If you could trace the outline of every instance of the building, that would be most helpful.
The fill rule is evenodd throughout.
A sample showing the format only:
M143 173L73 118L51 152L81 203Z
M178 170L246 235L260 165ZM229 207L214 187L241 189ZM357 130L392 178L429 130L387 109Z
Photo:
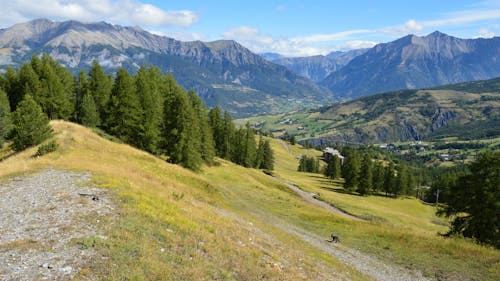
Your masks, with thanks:
M337 156L339 159L342 165L345 157L341 155L339 151L335 149L328 147L323 150L323 159L327 162L328 162L332 161L334 156Z

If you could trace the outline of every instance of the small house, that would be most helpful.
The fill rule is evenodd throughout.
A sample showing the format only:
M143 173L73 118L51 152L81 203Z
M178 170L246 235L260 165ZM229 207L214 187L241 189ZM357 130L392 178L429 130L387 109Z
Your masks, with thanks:
M323 159L327 162L328 162L332 161L334 156L337 156L339 159L342 166L344 160L344 156L342 156L338 150L328 147L323 150Z

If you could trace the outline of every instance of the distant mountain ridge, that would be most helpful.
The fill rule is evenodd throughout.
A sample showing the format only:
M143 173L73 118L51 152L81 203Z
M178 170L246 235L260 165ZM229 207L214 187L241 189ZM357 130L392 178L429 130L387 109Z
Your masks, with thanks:
M393 90L422 88L491 78L500 76L500 36L489 39L460 39L436 31L424 37L409 35L389 43L379 44L353 59L346 65L338 71L332 73L320 83L334 92L338 97L353 98Z
M18 66L27 61L33 56L46 52L65 66L76 71L80 69L88 69L93 60L97 60L107 71L114 71L121 66L133 72L143 65L154 65L166 72L172 73L181 86L196 91L209 106L221 105L234 114L241 116L260 113L280 112L309 105L316 105L332 100L331 92L316 85L311 81L295 74L284 67L268 62L234 41L224 40L209 42L194 41L184 42L150 33L138 27L124 27L103 22L93 23L83 23L76 21L55 22L42 19L14 25L9 28L0 30L0 69L4 70L9 66Z
M332 73L339 70L354 58L366 52L369 49L356 49L344 52L340 51L333 52L325 56L321 55L305 57L287 57L274 53L267 53L261 54L262 57L272 62L286 67L290 70L297 74L307 78L317 83L319 83Z

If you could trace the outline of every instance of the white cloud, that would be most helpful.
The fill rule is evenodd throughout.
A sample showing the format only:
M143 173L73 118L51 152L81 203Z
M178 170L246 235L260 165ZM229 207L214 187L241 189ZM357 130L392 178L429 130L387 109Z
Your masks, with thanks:
M176 39L176 40L185 41L192 41L203 40L207 38L208 37L204 34L194 32L182 31L165 31L153 30L149 30L147 31L156 35L165 36Z
M369 32L369 30L355 30L329 34L315 34L308 36L284 38L275 38L271 36L263 34L257 29L249 26L240 26L226 31L222 33L223 38L235 40L251 50L258 53L265 52L276 52L286 56L311 56L321 54L325 55L335 50L349 50L355 48L373 47L377 43L370 41L364 41L358 40L346 41L354 35Z
M36 18L45 18L61 20L67 20L71 19L83 21L97 21L104 20L119 24L136 25L163 27L172 26L190 26L198 21L198 16L195 12L186 10L180 11L170 11L161 9L153 5L140 2L136 0L85 0L81 1L75 0L0 0L2 11L0 15L0 22L5 27L12 24L25 21Z
M470 23L481 22L500 19L500 9L492 9L488 10L473 10L453 12L445 14L441 19L422 21L417 21L412 19L401 25L379 29L381 32L399 36L401 35L414 34L419 34L422 32L426 32L440 28L454 26L458 26Z
M492 31L486 28L481 28L479 31L477 36L475 37L478 38L490 38L495 37L495 33Z

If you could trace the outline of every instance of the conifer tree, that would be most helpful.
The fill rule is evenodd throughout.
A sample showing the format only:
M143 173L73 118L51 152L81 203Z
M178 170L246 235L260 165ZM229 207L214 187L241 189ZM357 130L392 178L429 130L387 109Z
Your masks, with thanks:
M109 98L111 94L113 83L112 79L105 74L101 66L97 61L93 61L93 62L89 71L89 89L92 95L97 106L101 121L104 121Z
M387 168L385 170L384 187L383 185L384 192L386 193L386 197L389 193L392 193L394 189L395 183L396 185L395 179L395 175L394 164L391 162Z
M372 170L372 162L371 158L369 154L365 153L362 161L360 174L359 181L359 185L357 190L360 194L364 195L369 193L372 188L373 175Z
M338 179L340 178L340 174L341 168L340 159L337 157L339 156L334 155L331 161L328 162L324 172L325 176L332 179Z
M372 188L374 192L380 191L383 190L384 186L384 182L385 172L384 168L381 162L380 161L376 161L374 165L373 171L372 184Z
M392 192L396 197L401 194L405 194L407 193L409 189L408 184L408 171L407 166L403 163L402 163L398 165L397 170L397 175L396 182L393 187L393 192Z
M200 141L201 147L200 145L201 156L203 160L207 163L211 163L215 154L214 142L212 130L208 120L208 111L200 98L196 94L193 90L188 91L188 95L192 104L194 112L196 116L198 121L194 129L199 131L201 137Z
M196 130L197 124L197 119L187 95L181 88L177 86L172 89L165 97L164 107L163 130L163 143L162 147L169 157L169 161L173 163L177 163L189 169L195 170L199 170L202 163L201 154L199 149L201 136L199 131Z
M23 100L18 105L17 109L12 115L12 123L13 125L11 134L12 142L12 148L16 151L20 151L28 147L36 145L42 142L52 135L52 130L49 125L49 121L46 115L42 111L40 106L34 101L30 94L24 96Z
M223 158L227 158L223 150L225 137L224 134L224 122L223 120L220 106L217 105L217 106L209 111L209 122L213 132L213 136L215 147L216 155Z
M18 74L12 67L8 67L6 72L5 75L3 86L4 90L7 94L8 97L11 110L13 111L17 108L17 104L22 100L22 95L23 97L24 93L20 88L19 78Z
M356 188L359 184L360 164L360 160L358 154L356 150L351 150L349 154L346 156L344 166L344 177L345 181L344 183L344 187L350 190L352 190Z
M265 140L263 144L264 148L263 149L263 159L260 165L260 169L270 170L274 170L274 156L272 148L269 140Z
M222 138L222 145L220 148L221 155L220 156L225 159L229 159L232 157L232 153L236 150L231 146L235 143L238 143L235 126L230 115L226 110L224 114L222 122L223 131Z
M93 97L90 93L86 93L83 97L80 106L79 122L83 125L89 127L97 127L99 124L99 115L97 111L97 108L93 99Z
M21 68L18 73L17 78L18 76L17 86L15 86L15 90L19 92L15 93L12 93L11 98L15 106L22 100L25 94L29 93L35 96L40 95L40 91L42 86L40 82L40 79L38 75L34 70L31 65L32 64L25 63Z
M0 148L2 147L6 137L7 137L9 132L10 132L11 124L10 107L8 98L6 93L1 89L0 90Z
M242 143L243 153L242 165L246 167L254 167L255 163L256 153L257 148L256 150L255 136L253 128L251 127L249 123L248 122L245 126L245 130L243 144Z
M125 69L120 69L117 73L111 96L108 104L105 122L105 129L111 134L116 136L126 142L137 147L140 142L139 137L139 133L142 129L141 124L143 112L135 92L135 87L133 79Z
M162 119L163 103L162 96L160 92L160 84L162 81L161 73L159 69L154 67L149 68L149 70L144 67L141 67L135 77L135 84L137 93L142 109L144 113L141 121L143 130L140 133L140 142L138 147L150 152L155 152L161 137L161 131L160 131Z
M482 243L486 243L494 246L500 249L500 226L499 222L500 206L500 151L486 151L480 154L477 158L470 166L470 171L459 177L449 190L449 194L448 203L439 210L438 214L453 218L448 235L455 234L460 234L466 237L473 238Z
M261 164L263 163L264 157L264 141L262 137L260 135L257 149L255 161L255 165L253 165L257 168L261 168Z
M73 91L68 92L63 80L58 77L56 70L52 61L49 57L44 56L42 61L41 70L37 73L40 79L40 90L33 93L33 97L40 105L43 111L47 114L50 119L68 119L72 114L74 110L74 103L71 96ZM36 57L32 58L36 61Z

